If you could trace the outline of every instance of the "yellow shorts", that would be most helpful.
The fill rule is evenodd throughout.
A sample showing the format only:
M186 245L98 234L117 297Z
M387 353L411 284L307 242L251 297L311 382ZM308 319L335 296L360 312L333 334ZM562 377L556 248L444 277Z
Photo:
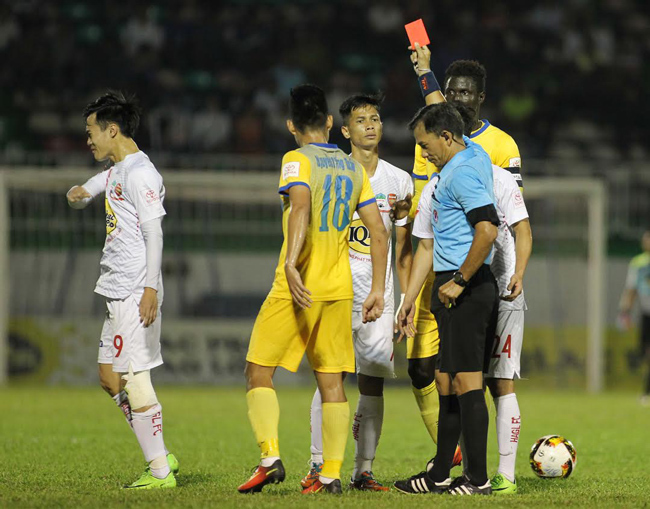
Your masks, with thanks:
M280 366L290 371L296 372L305 353L313 370L326 373L355 372L355 361L352 334L352 300L346 300L323 302L313 302L310 308L302 310L292 300L267 297L263 304L255 322L246 359L249 362L264 366Z
M417 332L414 338L407 338L407 359L414 359L431 357L437 354L439 350L439 336L437 323L431 309L431 295L435 274L431 270L415 303L416 307L414 320Z

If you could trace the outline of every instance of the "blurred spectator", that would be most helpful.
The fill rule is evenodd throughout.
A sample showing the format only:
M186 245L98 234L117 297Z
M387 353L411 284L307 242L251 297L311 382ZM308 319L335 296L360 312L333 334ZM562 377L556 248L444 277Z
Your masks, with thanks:
M383 90L387 95L382 115L388 122L382 144L387 154L409 156L413 142L405 124L422 102L409 62L404 24L422 16L432 40L432 65L441 82L447 65L457 58L475 58L487 66L488 81L485 111L492 122L514 135L525 159L559 153L553 146L560 144L577 155L591 156L590 146L625 156L646 142L649 128L639 110L650 71L650 23L645 0L541 0L532 3L484 0L462 5L454 0L413 0L407 4L384 0L368 3L361 0L243 1L168 0L134 4L135 8L111 2L25 0L0 3L0 150L7 154L84 149L75 113L109 86L137 92L146 111L138 138L144 149L186 153L281 152L292 145L284 126L288 89L303 82L314 82L327 88L331 111L336 112L341 101L354 92ZM338 126L331 133L339 141Z
M129 55L134 56L142 47L149 47L156 51L160 50L164 41L164 32L154 19L153 15L154 11L153 7L139 6L135 14L128 21L125 28L120 35L123 46Z

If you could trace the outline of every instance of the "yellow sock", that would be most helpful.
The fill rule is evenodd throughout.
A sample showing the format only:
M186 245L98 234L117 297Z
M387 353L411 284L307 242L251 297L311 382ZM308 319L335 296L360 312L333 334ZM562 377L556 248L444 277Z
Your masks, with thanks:
M262 387L253 389L247 392L246 396L248 405L248 414L261 454L262 459L269 457L280 456L279 450L278 433L279 415L280 411L276 393L274 389Z
M439 400L435 380L429 385L421 389L413 388L413 392L426 428L430 435L433 441L437 444L439 404Z
M321 474L322 476L334 479L340 479L340 472L343 460L349 428L350 412L348 401L338 403L322 403L323 464Z

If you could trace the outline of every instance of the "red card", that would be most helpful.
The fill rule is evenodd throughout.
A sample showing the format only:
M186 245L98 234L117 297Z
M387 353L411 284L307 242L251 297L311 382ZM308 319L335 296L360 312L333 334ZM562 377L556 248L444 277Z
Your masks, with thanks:
M421 46L429 45L430 41L428 36L422 18L415 21L405 25L405 28L411 45L414 49L414 44L417 42Z

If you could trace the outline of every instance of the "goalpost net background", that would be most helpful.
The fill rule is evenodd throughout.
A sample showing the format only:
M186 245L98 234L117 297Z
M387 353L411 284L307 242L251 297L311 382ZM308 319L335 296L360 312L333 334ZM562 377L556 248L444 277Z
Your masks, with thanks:
M257 311L270 287L282 240L280 203L276 173L203 172L163 170L166 189L165 248L163 266L165 289L163 312L163 353L166 364L156 371L156 380L178 383L240 383L249 336ZM15 169L0 169L0 321L0 372L0 381L80 384L96 382L95 358L105 309L101 298L93 294L105 232L104 199L97 200L82 211L69 208L64 197L68 189L92 176L92 171L27 168ZM593 179L527 178L525 195L534 237L533 255L524 284L528 306L521 374L533 384L550 384L554 387L585 387L596 392L604 386L606 373L623 365L625 352L610 356L606 339L621 341L607 325L618 300L626 263L609 263L606 254L607 194L603 182ZM399 378L407 380L403 345L396 347L395 360ZM294 381L311 379L311 373L304 369ZM615 291L607 280L608 266L615 283Z

